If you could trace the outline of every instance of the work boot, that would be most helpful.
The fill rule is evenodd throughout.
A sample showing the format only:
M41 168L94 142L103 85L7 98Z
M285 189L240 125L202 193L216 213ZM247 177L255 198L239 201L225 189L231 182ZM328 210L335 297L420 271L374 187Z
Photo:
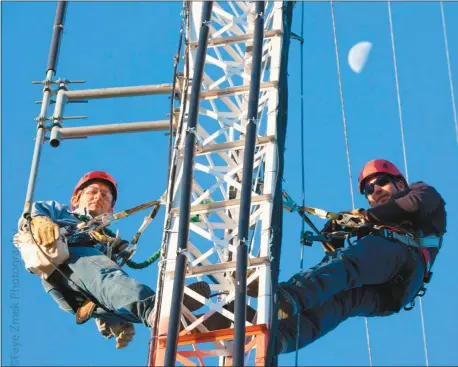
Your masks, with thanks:
M204 281L198 281L200 282L193 283L187 286L189 288L196 292L202 296L207 299L210 298L211 291L208 283ZM200 302L189 296L184 294L183 300L183 304L192 312L197 310L203 306L203 303ZM148 323L151 327L153 325L154 319L155 307L150 313L148 317Z
M209 331L230 328L232 324L232 321L218 312L213 313L208 319L203 322L203 324ZM246 307L246 320L251 323L255 323L256 319L256 310L248 305ZM233 301L222 307L225 309L233 313L235 306L235 302ZM194 315L198 318L203 315L201 314L197 315Z
M248 285L247 286L247 295L251 297L256 298L258 297L259 287L259 278L258 278L254 280Z
M251 283L247 285L247 289L246 292L249 297L257 298L258 297L259 285L259 278L254 279ZM247 269L247 279L254 271L253 269ZM235 276L236 274L234 271L232 274L233 279L235 280Z
M207 299L211 298L210 297L211 292L210 287L208 283L204 281L198 281L200 282L193 283L187 286L189 288L202 296ZM203 306L203 303L200 302L191 297L186 294L185 293L183 299L183 303L191 312L195 311Z
M298 314L300 312L300 308L298 303L292 295L280 284L278 286L278 315L279 319L285 319Z

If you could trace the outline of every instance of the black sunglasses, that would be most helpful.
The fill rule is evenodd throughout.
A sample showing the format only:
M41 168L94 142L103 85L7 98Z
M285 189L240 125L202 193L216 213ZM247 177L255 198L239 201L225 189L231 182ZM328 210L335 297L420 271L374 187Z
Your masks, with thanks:
M365 184L364 187L363 191L365 196L372 194L374 191L374 186L376 185L380 187L384 186L391 182L392 182L391 178L387 176L379 176L374 182Z

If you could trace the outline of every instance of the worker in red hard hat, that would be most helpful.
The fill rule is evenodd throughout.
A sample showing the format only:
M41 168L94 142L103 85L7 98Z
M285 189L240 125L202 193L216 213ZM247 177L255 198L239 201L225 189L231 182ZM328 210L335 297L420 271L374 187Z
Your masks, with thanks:
M331 244L334 251L327 254L320 264L294 276L288 281L279 284L279 324L277 335L277 353L288 353L296 350L297 327L300 326L299 347L306 346L335 328L346 319L356 316L387 316L398 312L403 308L408 309L413 308L415 297L425 292L424 286L431 278L431 268L440 249L446 228L445 202L437 190L421 181L410 185L399 169L390 161L383 159L375 159L367 163L363 168L358 180L359 191L368 201L370 208L366 210L351 211L364 225L358 229L358 239L350 247L345 247L345 240L341 238L332 239ZM324 227L322 233L327 234L344 229L331 220Z
M138 282L123 271L116 261L123 256L129 243L117 237L107 228L95 230L99 224L90 222L96 217L106 214L112 214L118 195L118 187L115 179L108 173L101 171L92 171L85 174L75 186L71 199L71 209L55 201L40 201L33 203L31 213L31 222L21 218L19 222L19 230L13 241L20 251L27 270L41 277L46 292L52 296L61 309L76 315L76 321L79 325L94 317L99 331L106 338L116 338L116 348L123 348L129 344L135 333L133 323L141 323L151 327L155 300L155 292L147 286ZM210 294L210 287L202 281L188 285L193 290L208 298ZM184 294L184 304L192 311L199 308L203 305Z
M387 160L381 159L375 159L368 162L363 168L359 176L358 181L359 192L362 194L365 194L365 184L370 180L371 180L370 184L374 187L374 183L377 183L376 180L377 177L383 177L386 179L380 183L380 180L378 181L380 189L384 187L383 183L387 180L393 183L396 189L399 189L398 184L403 188L407 187L408 184L404 176L398 168L391 162ZM369 199L375 199L372 195ZM369 204L375 204L374 202ZM386 197L388 195L383 195Z
M79 202L82 197L83 190L86 190L89 186L91 191L93 189L95 195L96 188L99 188L102 197L110 197L111 200L106 200L106 205L110 204L112 209L116 202L118 193L117 188L117 184L114 178L106 172L100 171L92 171L85 174L79 181L75 187L72 196L71 201L72 211L78 206L82 206ZM98 210L96 209L100 206L95 204L98 202L95 200L91 200L88 204L83 203L83 206L88 208L88 210L94 211L95 215L106 212ZM88 196L94 196L93 194Z

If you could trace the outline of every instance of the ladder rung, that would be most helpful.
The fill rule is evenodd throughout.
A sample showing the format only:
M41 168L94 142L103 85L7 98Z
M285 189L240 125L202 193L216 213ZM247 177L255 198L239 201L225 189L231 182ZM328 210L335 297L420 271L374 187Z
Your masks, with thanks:
M105 88L97 89L77 90L69 91L65 92L65 93L69 100L84 99L114 98L120 97L139 96L147 95L168 94L172 93L172 84L160 84L158 85L147 85L139 86L121 87Z
M205 265L197 266L189 268L186 273L186 277L200 276L205 275L212 274L221 273L237 269L236 268L236 261L231 261L229 262L221 263L217 264ZM257 258L248 258L248 268L254 268L269 264L270 262L268 257L261 257ZM173 271L167 276L173 277L174 273Z
M216 330L203 333L198 333L187 335L180 336L178 340L178 346L193 344L203 343L224 340L229 340L233 339L234 335L234 328L227 328L225 329ZM250 336L266 334L268 331L267 324L259 324L255 325L247 326L245 330L245 334L247 337ZM166 345L167 335L159 337L159 344L163 349Z
M240 205L240 199L233 199L231 200L214 202L206 204L200 204L191 206L190 210L190 214L199 214L208 213L216 211L223 209L229 209L241 206ZM271 194L260 195L252 196L251 201L251 205L256 205L264 201L269 201L273 198ZM179 208L172 208L171 211L172 216L179 216L180 210Z
M225 45L243 42L249 40L253 40L253 33L250 34L234 36L222 37L218 37L208 40L208 47L216 46ZM283 31L279 30L271 30L265 31L264 35L264 39L266 39L281 35ZM197 48L198 42L190 42L190 48Z
M196 155L200 155L207 154L213 152L232 150L243 149L245 145L245 140L240 140L236 141L218 144L207 145L203 147L197 147ZM256 146L264 145L275 141L275 136L271 135L272 136L266 136L257 138L256 142Z
M76 138L92 136L112 134L129 133L152 131L160 131L169 129L170 122L167 120L161 120L163 121L132 122L112 124L76 127L62 128L58 129L64 139L71 138Z
M178 356L185 357L185 358L200 357L223 357L221 356L228 357L232 357L232 351L231 351L227 349L217 348L219 349L207 350L203 349L189 350L183 350L177 351L177 358L178 360Z
M212 90L202 91L200 95L201 99L210 99L228 95L232 95L241 94L250 90L250 84L226 88L216 89ZM278 81L270 81L268 82L262 82L260 85L260 90L276 87L278 86Z

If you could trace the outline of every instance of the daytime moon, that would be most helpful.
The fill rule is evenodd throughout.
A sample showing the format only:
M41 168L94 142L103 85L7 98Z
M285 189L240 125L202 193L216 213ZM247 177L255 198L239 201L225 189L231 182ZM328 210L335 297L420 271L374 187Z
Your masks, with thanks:
M361 72L366 64L370 52L372 47L372 43L366 41L362 41L354 45L350 50L348 56L348 62L350 67L354 72L359 73Z

